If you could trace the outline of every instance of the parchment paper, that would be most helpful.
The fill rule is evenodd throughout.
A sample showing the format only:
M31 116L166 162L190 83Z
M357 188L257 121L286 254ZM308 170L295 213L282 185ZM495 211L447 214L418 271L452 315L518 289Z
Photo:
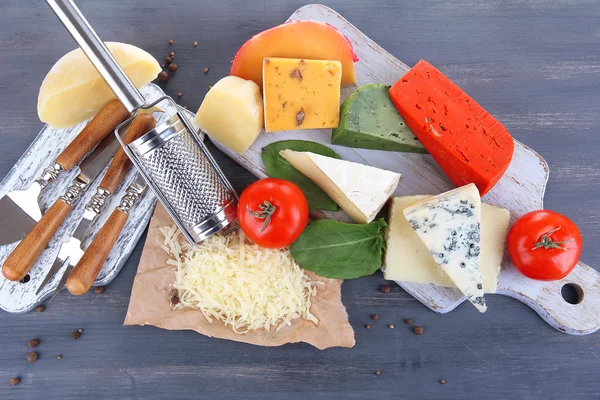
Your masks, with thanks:
M147 238L134 282L129 306L124 325L151 325L170 330L193 330L206 336L226 339L264 346L278 346L286 343L305 342L323 350L330 347L353 347L355 343L354 332L348 320L348 315L341 299L341 288L342 280L324 278L306 271L312 280L323 282L323 284L317 284L317 293L312 299L311 313L319 320L318 325L300 318L294 320L290 327L286 326L276 333L273 327L269 333L264 329L257 330L242 334L235 333L230 326L226 326L220 321L214 320L210 324L199 310L190 309L172 310L168 295L175 277L172 266L165 265L169 257L162 248L164 237L159 231L160 227L174 225L171 219L159 202L151 221Z

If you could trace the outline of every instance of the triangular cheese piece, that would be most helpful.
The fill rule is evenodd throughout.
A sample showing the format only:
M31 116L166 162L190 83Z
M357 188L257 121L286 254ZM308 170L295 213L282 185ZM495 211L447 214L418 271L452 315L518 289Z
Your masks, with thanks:
M281 150L280 155L311 180L325 192L357 223L368 223L372 221L396 189L401 175L397 173L360 164L324 156L309 152L298 152L289 150Z
M482 313L486 310L483 287L482 275L480 270L481 200L477 186L470 184L443 194L420 201L406 208L404 212L407 221L425 245L437 263L474 306Z
M384 279L400 282L411 282L456 288L455 284L433 258L426 247L406 219L403 213L404 209L416 203L432 196L424 195L395 197L391 201L386 238L386 248L384 266ZM510 213L506 209L482 203L481 214L480 268L482 276L484 294L495 293L502 264L510 217Z

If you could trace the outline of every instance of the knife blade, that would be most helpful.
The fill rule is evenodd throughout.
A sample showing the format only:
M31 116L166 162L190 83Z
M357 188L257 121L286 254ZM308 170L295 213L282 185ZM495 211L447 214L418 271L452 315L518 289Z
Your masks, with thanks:
M57 272L61 270L65 263L72 265L77 264L84 252L83 241L96 217L101 214L107 199L116 189L124 177L131 166L131 162L125 153L123 149L119 149L105 175L97 189L96 193L90 200L85 208L83 216L73 234L62 244L57 257L35 293L38 294L50 282ZM125 135L124 142L129 143L140 137L156 126L156 122L154 118L150 113L137 116L131 124Z

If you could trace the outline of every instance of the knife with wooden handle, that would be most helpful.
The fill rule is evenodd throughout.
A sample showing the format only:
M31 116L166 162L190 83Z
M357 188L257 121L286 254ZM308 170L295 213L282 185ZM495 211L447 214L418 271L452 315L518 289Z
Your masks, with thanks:
M56 232L71 210L75 201L79 198L81 194L103 169L116 152L124 155L113 160L106 175L86 210L92 214L91 219L100 212L108 196L115 190L130 166L130 162L114 136L110 134L81 165L81 172L68 188L64 195L56 201L50 209L19 244L7 259L2 268L3 275L10 280L17 281L24 278ZM126 134L125 141L129 143L155 127L155 118L150 114L140 114L133 121Z
M106 104L98 113L83 129L76 137L57 158L56 162L61 165L63 169L68 171L72 168L101 141L109 134L113 132L119 124L126 120L130 115L120 101L115 99Z
M129 211L133 208L145 191L146 187L146 182L139 174L136 179L128 188L119 205L113 212L91 243L68 277L66 285L70 293L78 296L87 293L93 284L97 276L109 255L123 228L128 218Z

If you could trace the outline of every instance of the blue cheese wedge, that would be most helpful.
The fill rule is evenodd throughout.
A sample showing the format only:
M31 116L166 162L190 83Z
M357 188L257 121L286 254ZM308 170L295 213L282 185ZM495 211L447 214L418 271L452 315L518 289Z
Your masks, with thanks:
M453 282L456 286L480 312L485 312L486 308L480 264L481 212L481 201L478 189L473 183L443 194L420 201L404 209L404 215L407 221L431 254L435 261Z
M356 163L324 156L309 152L298 152L287 149L280 151L280 155L289 162L299 171L310 179L326 193L357 223L370 223L376 216L396 189L401 175L394 172Z
M391 201L386 239L386 251L384 265L384 279L400 282L410 282L456 288L455 284L434 259L425 245L413 230L403 214L404 209L418 202L433 197L429 195L394 197ZM481 243L480 266L483 282L483 289L485 294L496 292L505 246L510 217L510 213L506 209L482 203L481 208Z

